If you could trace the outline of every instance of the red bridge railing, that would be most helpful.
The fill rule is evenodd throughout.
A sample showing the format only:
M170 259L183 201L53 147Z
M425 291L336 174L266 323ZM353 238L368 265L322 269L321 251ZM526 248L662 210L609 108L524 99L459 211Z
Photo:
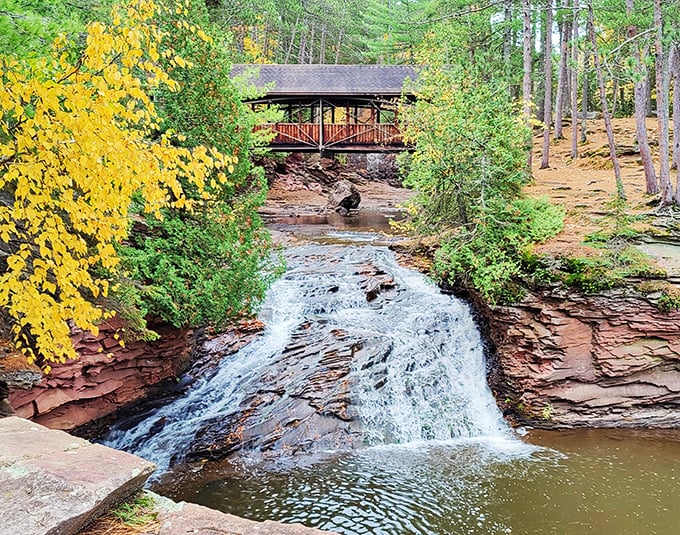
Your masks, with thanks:
M321 150L403 150L404 146L398 126L391 124L323 124L323 132L319 123L277 123L258 126L258 129L266 128L270 129L275 133L275 137L270 143L270 148L282 150L308 150L312 149Z

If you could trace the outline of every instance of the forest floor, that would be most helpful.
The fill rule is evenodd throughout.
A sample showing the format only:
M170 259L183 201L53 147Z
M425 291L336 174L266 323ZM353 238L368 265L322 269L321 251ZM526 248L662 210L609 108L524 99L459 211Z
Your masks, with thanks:
M525 188L527 195L534 197L548 197L553 204L565 206L565 221L564 230L554 238L537 248L539 252L552 256L589 256L596 252L593 248L585 246L583 242L588 235L598 231L611 229L616 222L616 211L612 205L616 197L616 184L603 120L590 120L588 124L587 142L579 145L579 158L571 160L571 129L568 125L564 130L565 140L551 140L549 169L540 169L542 136L534 137L533 170L534 182ZM633 118L613 119L613 125L627 202L624 213L631 219L644 214L652 214L658 204L659 195L651 196L645 193L645 179L640 156L631 150L636 146L635 122ZM647 123L650 140L656 139L656 121L650 118ZM645 223L637 223L638 230L644 230Z

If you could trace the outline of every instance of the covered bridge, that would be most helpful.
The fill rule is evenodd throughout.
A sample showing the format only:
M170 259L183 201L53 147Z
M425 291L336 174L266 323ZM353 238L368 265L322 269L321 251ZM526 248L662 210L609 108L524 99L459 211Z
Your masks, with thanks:
M248 101L253 107L276 105L284 112L284 121L267 126L275 131L276 135L270 145L271 150L286 151L310 151L359 152L396 151L405 150L398 127L397 106L401 97L414 98L408 80L415 80L417 73L413 66L369 65L267 65L235 65L231 75L239 75L251 70L255 86L266 89L266 96Z

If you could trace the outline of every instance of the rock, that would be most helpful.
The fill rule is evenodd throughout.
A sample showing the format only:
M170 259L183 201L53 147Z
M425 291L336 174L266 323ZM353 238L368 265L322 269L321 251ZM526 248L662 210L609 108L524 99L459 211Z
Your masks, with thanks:
M150 325L160 336L157 341L130 341L123 348L119 343L119 337L124 336L125 327L117 317L100 326L99 335L95 337L90 332L73 331L72 340L80 359L62 364L54 364L50 373L45 376L39 369L23 372L19 380L13 371L14 383L10 382L9 402L18 415L55 429L72 430L106 416L146 398L157 390L163 382L173 380L184 372L188 366L194 342L193 331L185 329L181 330L165 324ZM16 386L26 385L30 380L40 380L27 391ZM2 379L2 365L7 359L0 358L0 379ZM25 357L21 356L25 367Z
M307 527L300 524L287 524L271 521L257 522L221 512L199 505L183 502L176 504L170 501L170 505L160 509L158 517L160 528L158 535L174 535L187 533L206 534L213 534L224 533L232 535L334 535L330 532Z
M350 182L346 180L339 180L333 187L329 195L329 206L341 215L347 215L351 209L357 208L361 202L361 198L359 193L355 186Z
M2 418L15 415L15 412L7 399L9 392L8 384L4 381L0 381L0 418Z
M659 310L648 299L631 291L613 292L601 295L586 296L570 291L559 294L545 291L530 293L519 305L503 307L488 307L475 298L476 308L484 318L495 352L490 381L506 413L512 413L519 422L542 427L590 426L595 427L680 427L680 336L680 311L664 312Z
M187 447L187 460L217 459L241 451L258 451L264 460L298 454L323 454L328 451L351 450L363 445L364 435L355 401L350 394L353 386L350 374L352 369L371 369L375 372L377 387L384 385L385 379L381 372L387 355L393 350L390 340L379 335L349 334L322 320L309 320L298 325L284 350L268 364L267 370L245 394L238 411L227 418L220 416L206 423ZM369 262L357 264L355 273L357 289L363 290L372 307L380 307L388 300L397 298L399 291L393 276ZM332 283L318 291L332 293L338 291L338 286Z
M0 340L0 381L4 381L11 388L29 389L43 379L43 372L34 364L29 364L25 355L18 351L14 350L8 342L4 340Z
M141 489L154 468L153 464L135 456L76 438L60 431L55 431L17 417L0 419L0 486L2 493L0 504L0 535L69 535L77 533L94 519Z

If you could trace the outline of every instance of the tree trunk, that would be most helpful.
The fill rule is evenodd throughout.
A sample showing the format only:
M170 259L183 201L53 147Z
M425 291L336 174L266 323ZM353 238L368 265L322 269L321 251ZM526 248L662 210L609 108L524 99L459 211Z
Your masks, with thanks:
M570 23L564 15L560 20L560 58L555 110L555 127L554 136L556 140L564 138L563 131L564 102L566 94L566 89L568 77L567 61L569 52L568 47L569 37L571 28ZM567 7L568 0L564 0L563 7Z
M614 76L612 92L612 107L611 112L612 116L616 117L616 113L619 103L618 95L619 83L619 75L615 74Z
M680 170L680 46L676 42L673 47L672 61L673 83L673 159L672 163L673 169Z
M319 64L325 64L325 58L326 38L327 28L325 24L322 28L320 44L319 59Z
M338 40L336 47L335 61L335 65L339 63L340 55L344 33L344 28L341 28L339 33Z
M292 29L292 33L290 39L284 58L284 64L289 64L291 54L295 43L295 39L298 26L299 22L299 16L298 16Z
M648 134L646 126L647 99L647 85L648 75L646 66L643 60L643 55L638 44L634 43L634 54L636 73L636 80L634 84L634 89L636 129L636 134L645 176L646 186L646 192L649 194L654 194L658 192L657 179L648 138ZM626 0L626 10L629 15L633 14L635 9L634 0ZM628 38L634 38L638 32L636 26L630 26L628 30Z
M663 26L661 6L661 0L654 0L654 25L656 32L655 44L656 70L657 118L659 141L659 154L660 164L659 181L661 192L661 205L670 205L673 201L673 188L670 180L669 127L669 105L668 100L670 80L670 68L668 54L664 53L663 40Z
M626 198L622 180L619 161L616 153L616 149L611 120L606 95L606 88L603 75L601 68L594 25L594 20L592 4L592 0L588 3L588 30L592 48L592 54L599 90L604 121L606 129L611 161L613 165L616 183L617 193L619 199L625 200Z
M528 165L529 172L531 171L532 161L533 128L532 127L532 36L531 13L531 0L523 0L522 12L523 16L523 96L525 122L529 130Z
M512 67L511 62L511 55L513 46L512 17L512 2L506 2L504 6L503 15L504 34L503 43L503 62L505 69L505 74L508 80L508 91L509 98L512 98L512 86L509 82L511 78Z
M540 39L538 39L540 45L534 94L536 117L537 120L543 120L545 113L544 102L545 104L545 78L538 75L539 72L545 73L546 65L546 55L545 51L546 33L546 16L545 9L540 9L540 13L538 14L536 24L536 35L540 35Z
M307 38L306 33L302 33L300 40L300 43L298 51L298 64L301 64L306 63L305 59Z
M311 30L311 34L307 45L308 51L308 59L307 63L312 64L314 63L314 58L315 32L316 26L312 24Z
M588 112L589 90L588 72L590 60L590 52L587 46L584 54L582 84L582 111L581 124L580 139L581 143L585 143L587 140L587 120Z
M545 81L544 110L543 120L544 122L543 141L542 156L540 168L544 169L549 167L550 138L550 134L552 118L552 59L551 55L552 45L552 0L546 0L546 20L545 43L544 47L545 51Z
M572 160L578 158L578 51L577 42L579 35L579 12L578 8L579 4L579 0L572 0L573 15L572 26L571 65L571 81L570 85L571 93L571 120L572 124L571 137L571 156Z

